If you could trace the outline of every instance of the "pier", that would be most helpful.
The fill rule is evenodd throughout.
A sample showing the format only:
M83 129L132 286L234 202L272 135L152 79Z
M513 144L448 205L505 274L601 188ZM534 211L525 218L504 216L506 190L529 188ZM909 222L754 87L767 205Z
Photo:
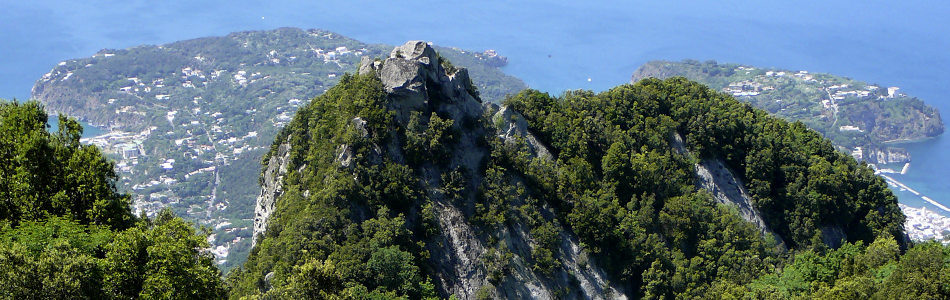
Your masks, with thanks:
M937 202L930 198L922 195L918 191L914 190L902 183L897 181L891 177L883 174L878 174L887 180L888 182L892 184L908 191L912 193L917 196L921 196L922 199L935 206L945 211L950 212L950 208ZM906 165L905 168L906 170Z

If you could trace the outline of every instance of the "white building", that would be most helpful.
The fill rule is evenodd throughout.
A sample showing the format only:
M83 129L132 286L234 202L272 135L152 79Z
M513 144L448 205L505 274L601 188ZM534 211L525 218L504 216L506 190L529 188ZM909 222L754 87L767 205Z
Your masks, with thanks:
M839 131L855 131L864 132L859 127L851 125L844 125L846 126L841 126L839 129Z
M888 98L893 98L899 95L899 87L889 87L888 90Z

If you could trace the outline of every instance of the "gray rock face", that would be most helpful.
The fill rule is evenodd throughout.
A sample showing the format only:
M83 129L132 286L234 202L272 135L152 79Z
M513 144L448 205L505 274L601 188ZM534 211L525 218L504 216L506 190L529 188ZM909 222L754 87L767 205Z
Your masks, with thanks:
M735 207L743 219L755 225L764 236L773 238L783 246L782 239L769 228L762 217L760 212L755 208L743 182L720 158L703 160L695 165L697 181L697 186L711 193L714 199L720 203ZM675 134L671 139L673 147L678 153L687 154L682 138L679 134Z
M267 169L264 173L264 180L260 194L257 199L255 207L255 215L252 247L256 244L258 236L263 234L267 228L267 223L270 216L274 210L277 198L283 193L282 186L284 176L287 172L287 167L289 162L290 150L290 146L289 141L280 145L278 149L278 153L270 158Z
M701 162L696 165L697 176L701 187L711 193L717 202L735 207L742 218L756 226L764 236L772 236L777 242L782 239L767 226L760 213L753 205L752 200L740 178L720 159L708 159Z
M513 143L517 142L519 138L524 140L531 151L533 156L549 160L554 158L551 153L535 135L528 130L528 126L524 117L518 113L505 107L499 108L493 104L486 104L486 110L490 112L495 111L491 119L495 124L498 137L508 143Z
M568 230L562 230L560 248L556 257L562 264L552 277L533 268L531 250L537 246L530 234L530 228L522 224L507 224L498 230L498 241L494 246L472 225L469 214L482 178L478 175L465 178L465 191L451 199L444 194L442 176L446 169L465 170L479 170L491 153L483 142L485 136L496 135L508 142L525 141L535 156L553 160L553 155L530 131L524 118L514 111L489 104L483 105L474 90L467 70L463 68L445 68L440 62L438 54L425 42L413 41L395 49L383 62L363 57L359 74L379 76L387 94L387 108L393 112L397 123L405 126L413 113L420 113L420 123L427 124L431 113L454 121L455 136L448 161L427 163L419 166L421 183L432 203L440 232L426 242L433 279L444 295L453 295L462 300L475 299L480 289L491 286L492 299L552 299L560 292L569 291L573 297L584 299L605 299L605 295L612 295L612 299L627 299L622 288L610 283L604 270L597 265L580 245L577 236ZM255 235L265 232L268 219L282 193L282 180L287 170L290 148L286 143L280 146L278 153L269 160L256 210ZM489 248L505 246L513 256L508 263L510 273L494 283L489 280L486 261L491 259ZM382 154L398 164L406 161L395 130L386 145L376 145L368 163L381 163ZM350 168L354 157L350 145L337 145L335 156L340 168ZM366 121L358 117L350 121L351 125L366 136ZM491 115L489 122L497 120L495 128L479 126L478 119ZM554 215L548 208L544 214Z
M437 108L447 113L451 119L460 119L464 117L478 117L482 112L479 100L471 93L474 89L467 70L463 68L448 71L440 64L438 54L426 43L422 41L411 41L402 46L396 47L384 62L374 62L367 58L363 58L360 70L360 75L374 73L380 78L386 91L389 95L388 107L396 112L396 120L403 124L407 123L411 112Z
M822 240L825 244L831 248L835 249L841 247L847 240L847 235L842 227L838 226L825 226L820 229L822 234Z
M883 148L879 149L869 150L868 158L869 162L874 163L880 164L903 163L911 162L911 158L905 149L899 148Z

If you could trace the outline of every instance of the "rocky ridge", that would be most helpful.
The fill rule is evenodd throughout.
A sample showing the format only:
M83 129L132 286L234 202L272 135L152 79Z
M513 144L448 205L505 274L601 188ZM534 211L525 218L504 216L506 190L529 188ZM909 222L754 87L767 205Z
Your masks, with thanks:
M551 160L554 156L528 129L523 117L512 111L480 100L465 68L446 68L437 52L424 41L412 41L394 49L386 60L361 59L360 75L372 74L379 77L388 96L387 108L394 113L395 122L406 125L414 112L436 112L458 123L469 122L487 115L498 125L496 133L482 130L460 131L447 165L476 171L490 153L478 143L482 135L493 134L511 143L526 139L533 156ZM525 225L514 224L499 229L499 242L514 255L509 276L496 283L491 291L492 298L507 299L552 299L564 291L580 287L573 295L588 299L605 299L605 295L613 295L613 299L627 299L622 288L610 284L605 271L592 262L576 236L566 230L561 230L559 246L561 267L551 276L541 274L525 258L531 257L531 249L536 246ZM422 180L429 198L433 200L440 233L425 247L430 253L429 263L434 269L433 275L442 293L454 295L460 299L472 299L487 286L492 286L484 262L492 254L485 235L471 223L469 206L448 198L440 186L440 169L430 162L421 166ZM281 193L281 177L289 166L285 156L290 146L287 142L279 144L277 154L270 158L263 175L263 185L256 206L255 233L266 231L269 218ZM406 162L397 140L391 138L389 145L380 145L378 153L389 153L391 160ZM344 169L348 160L346 152L348 145L341 145L337 160ZM476 191L481 178L472 178L467 181L469 191ZM464 197L475 197L473 192Z
M277 133L312 99L338 83L345 74L357 72L362 57L381 57L389 54L394 46L364 43L332 32L316 29L281 28L273 30L237 32L218 37L207 37L158 45L146 45L125 49L103 49L91 56L63 61L55 66L34 84L32 94L51 114L64 113L104 130L109 134L84 140L101 148L115 160L121 177L117 187L132 193L134 210L151 216L166 207L184 218L215 228L211 241L220 266L226 271L239 265L246 258L255 236L263 232L263 228L253 228L253 219L268 212L254 202L261 194L258 188L261 156L267 152ZM481 53L461 49L434 47L442 56L451 58L456 65L469 67L468 74L485 100L497 101L526 87L519 79L504 75L497 67L505 65L505 58L492 51Z
M754 205L753 201L740 177L719 158L701 160L694 165L696 172L696 186L709 192L718 203L734 207L744 220L755 225L766 238L770 238L780 243L780 247L784 248L781 237L769 228L758 209ZM671 137L671 143L675 151L682 154L688 154L681 135L677 133Z

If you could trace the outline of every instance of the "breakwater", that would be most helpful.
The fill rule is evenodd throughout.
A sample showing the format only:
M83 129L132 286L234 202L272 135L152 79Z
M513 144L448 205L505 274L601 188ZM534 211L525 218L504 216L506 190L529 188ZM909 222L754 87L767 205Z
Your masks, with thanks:
M937 202L929 197L923 195L919 192L892 178L892 177L882 174L877 174L886 179L888 183L906 190L912 193L917 196L919 196L924 200L940 209L950 213L950 208Z

